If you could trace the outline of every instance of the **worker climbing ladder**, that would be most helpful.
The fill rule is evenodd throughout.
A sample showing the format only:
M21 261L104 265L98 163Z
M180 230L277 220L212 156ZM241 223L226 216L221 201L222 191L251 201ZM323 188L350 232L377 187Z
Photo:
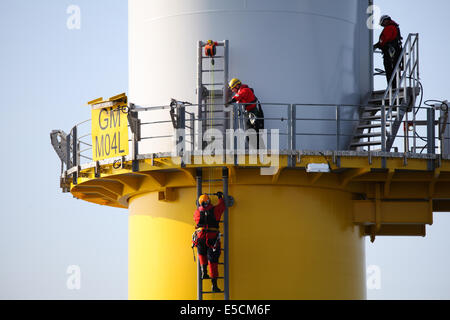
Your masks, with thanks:
M203 140L203 133L208 129L217 129L221 131L224 138L226 130L229 126L229 116L224 107L229 95L229 91L227 86L228 80L228 40L213 42L216 52L210 54L206 47L208 42L198 41L198 48L197 97L198 109L197 148L202 151L205 147ZM225 140L223 144L225 148Z
M229 178L228 168L225 167L221 169L221 179L210 174L207 177L207 179L203 179L203 172L202 168L198 168L196 172L197 194L197 200L203 193L203 185L207 185L211 188L212 185L216 185L221 182L222 184L223 195L226 206L222 219L220 222L221 226L221 231L220 235L221 239L221 261L219 258L219 266L223 266L223 273L221 273L219 268L219 279L223 279L223 289L219 292L214 292L211 290L205 290L203 281L208 279L202 279L202 274L200 262L198 260L197 271L197 296L198 300L203 300L203 296L206 294L211 295L223 295L223 300L229 300L229 240L228 234L229 224L229 209L233 204L233 198L228 193L228 176ZM212 171L208 171L205 173L209 173ZM210 192L209 195L213 195Z

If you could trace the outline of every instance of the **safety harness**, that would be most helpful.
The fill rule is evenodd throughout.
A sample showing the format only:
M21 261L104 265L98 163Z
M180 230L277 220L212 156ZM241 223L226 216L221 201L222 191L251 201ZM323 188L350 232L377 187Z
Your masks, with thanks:
M264 115L261 104L258 98L255 95L255 100L251 102L251 104L255 104L255 106L252 110L248 111L247 110L250 124L255 127L255 129L264 129ZM249 88L254 94L254 89L249 87Z
M199 234L204 231L206 235L206 245L211 248L215 251L220 240L221 235L219 228L219 222L215 219L214 212L214 207L209 208L211 209L205 210L200 210L200 219L197 225L195 230L192 235L192 249L198 246ZM212 245L208 244L208 233L217 233L216 242ZM195 260L195 253L194 255L194 262Z

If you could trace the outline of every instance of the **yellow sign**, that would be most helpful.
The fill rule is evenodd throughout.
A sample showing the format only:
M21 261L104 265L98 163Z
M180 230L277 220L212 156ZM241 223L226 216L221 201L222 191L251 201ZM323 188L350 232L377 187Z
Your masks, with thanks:
M123 156L127 155L129 151L128 136L128 123L126 111L126 103L123 102L112 107L100 108L92 108L92 153L94 161Z

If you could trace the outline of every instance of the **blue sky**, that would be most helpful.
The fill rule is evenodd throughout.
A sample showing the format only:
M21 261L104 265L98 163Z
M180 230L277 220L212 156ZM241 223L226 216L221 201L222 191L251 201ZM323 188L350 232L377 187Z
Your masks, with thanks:
M450 241L447 236L450 225L450 213L434 213L434 225L427 227L427 238L405 238L379 237L373 245L366 238L366 257L367 265L378 265L381 272L381 290L368 290L368 299L450 299L450 280L447 274L450 267L450 255L448 248ZM450 100L450 88L448 84L448 77L450 73L450 63L448 57L450 50L450 44L447 40L450 30L448 23L448 13L450 9L450 2L445 0L420 1L416 0L375 0L375 4L379 6L382 14L389 14L400 25L404 39L410 33L419 33L420 39L420 58L421 80L424 87L424 99ZM374 65L383 69L381 56L376 56ZM379 78L375 83L378 89L385 84L385 78ZM376 31L374 39L377 39L380 31Z
M67 132L76 123L90 117L90 110L84 103L100 96L108 97L128 90L127 23L127 0L70 1L58 0L1 0L0 5L0 39L2 44L0 89L3 99L3 113L0 135L2 150L0 161L3 172L0 209L0 299L127 299L127 252L128 219L126 210L97 206L74 199L70 194L61 194L59 187L60 163L50 144L49 134L52 129L62 129ZM367 265L377 265L381 272L381 290L368 290L368 299L450 299L450 281L447 275L450 265L447 234L450 227L450 213L435 214L435 224L427 229L427 238L377 238L374 245L367 240ZM432 0L428 2L416 0L377 0L382 13L389 13L401 24L403 35L419 31L421 38L421 67L426 99L450 99L448 80L450 65L447 55L450 51L448 19L450 4L447 0ZM81 290L68 290L66 268L71 265L78 265L81 269ZM70 15L65 12L72 3L81 8L81 29L69 30L66 23ZM381 67L381 57L376 57L376 66ZM376 85L382 87L384 79L377 79Z
M60 163L50 144L49 134L52 129L64 129L67 133L74 124L90 117L90 108L84 105L87 101L102 95L106 96L126 91L128 86L127 33L127 2L114 0L100 1L13 0L0 2L0 38L2 43L0 88L4 102L1 132L3 183L1 188L0 249L1 264L0 275L0 299L45 299L49 298L70 299L127 298L127 239L128 227L126 210L115 210L107 207L95 206L72 198L71 194L61 194L59 187ZM79 265L81 269L81 290L67 290L66 283L68 276L65 271L69 265ZM69 30L65 24L69 16L65 11L70 4L77 4L81 9L81 30Z

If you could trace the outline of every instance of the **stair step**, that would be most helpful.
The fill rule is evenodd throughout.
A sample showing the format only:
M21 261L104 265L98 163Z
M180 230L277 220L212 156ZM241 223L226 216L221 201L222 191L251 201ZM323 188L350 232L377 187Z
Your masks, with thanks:
M361 120L381 120L381 115L377 115L379 116L373 116L361 117Z
M368 146L381 145L381 141L374 141L372 142L363 142L353 143L352 142L351 147L357 147Z
M362 125L358 126L358 129L365 129L380 128L382 127L381 123L377 123L379 124L372 124ZM386 123L386 126L390 126L390 123Z
M365 107L363 112L373 112L377 111L375 112L381 111L381 107L382 106L376 107L370 106L372 107Z
M381 132L375 132L375 133L359 134L355 135L354 138L359 139L366 138L379 137L381 136Z

